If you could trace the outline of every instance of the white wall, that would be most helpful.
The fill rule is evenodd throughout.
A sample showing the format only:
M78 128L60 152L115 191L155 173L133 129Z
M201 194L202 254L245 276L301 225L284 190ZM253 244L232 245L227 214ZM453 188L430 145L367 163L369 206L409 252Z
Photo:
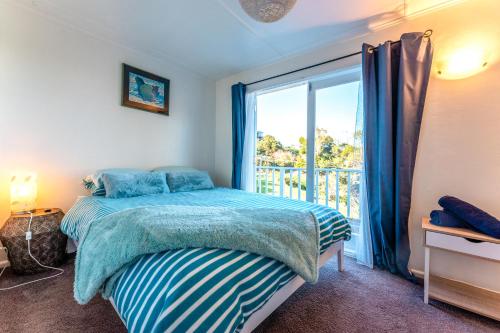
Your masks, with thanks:
M86 34L25 9L0 2L0 226L9 214L9 175L14 170L34 170L39 174L39 207L58 207L68 209L77 196L85 193L79 184L82 177L99 168L114 167L130 167L149 168L167 164L190 165L214 172L214 129L215 83L171 62L161 60ZM121 106L121 63L126 63L171 79L170 117L158 115Z
M230 185L231 171L231 116L230 85L239 81L248 82L359 50L363 41L375 44L391 39L396 41L402 32L423 31L431 27L434 31L433 42L435 49L435 59L438 64L443 49L453 43L459 46L472 40L485 43L490 49L490 64L486 71L470 78L454 81L446 81L433 76L429 86L416 163L410 222L410 233L412 253L409 268L422 270L423 266L423 233L421 229L421 217L429 215L430 211L438 207L437 201L440 196L447 194L454 195L479 206L499 218L500 211L500 64L494 62L500 53L498 15L500 4L495 0L479 0L467 2L413 19L388 29L342 43L278 63L238 74L217 82L216 105L216 151L215 166L217 182ZM432 272L445 277L453 277L483 287L500 291L500 266L496 263L435 251L431 263ZM341 62L287 77L288 80L329 71L361 62L358 56Z

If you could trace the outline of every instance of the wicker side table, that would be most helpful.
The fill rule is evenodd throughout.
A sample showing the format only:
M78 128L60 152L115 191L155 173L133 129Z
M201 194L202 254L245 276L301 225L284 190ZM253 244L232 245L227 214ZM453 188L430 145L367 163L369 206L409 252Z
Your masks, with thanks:
M52 267L61 265L64 259L67 240L67 236L60 231L60 223L64 215L60 209L37 209L33 214L33 219L31 225L32 238L30 247L32 255L41 263ZM28 243L26 239L26 233L30 218L30 214L11 215L0 231L0 241L7 247L9 260L13 271L18 274L33 274L47 270L38 265L28 254Z

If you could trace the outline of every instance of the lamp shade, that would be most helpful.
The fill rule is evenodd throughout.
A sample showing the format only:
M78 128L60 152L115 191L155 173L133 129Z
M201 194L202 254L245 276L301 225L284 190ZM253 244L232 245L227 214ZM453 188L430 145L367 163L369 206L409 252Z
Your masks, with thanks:
M241 6L246 13L251 17L256 20L260 22L269 23L277 21L284 17L292 9L296 2L296 0L239 0Z
M37 174L33 172L19 172L12 174L11 178L10 187L10 192L11 212L15 214L24 213L29 212L35 210L36 206L37 188Z

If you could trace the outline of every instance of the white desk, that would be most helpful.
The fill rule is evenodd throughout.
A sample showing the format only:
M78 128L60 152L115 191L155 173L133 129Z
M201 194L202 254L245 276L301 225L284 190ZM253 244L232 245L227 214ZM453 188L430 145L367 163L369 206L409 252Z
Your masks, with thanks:
M425 233L425 257L424 280L424 302L428 304L429 297L444 302L466 309L500 321L500 293L476 287L471 286L465 283L430 275L430 257L432 248L436 248L462 254L469 256L475 256L500 263L500 239L496 239L467 229L457 228L441 227L430 224L430 220L427 218L422 219L422 227Z

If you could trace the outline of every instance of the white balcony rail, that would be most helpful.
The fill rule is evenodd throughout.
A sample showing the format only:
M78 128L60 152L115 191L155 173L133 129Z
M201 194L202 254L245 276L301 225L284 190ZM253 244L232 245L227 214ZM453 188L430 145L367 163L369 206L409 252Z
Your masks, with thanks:
M320 204L332 207L344 214L349 220L359 220L360 213L359 196L359 187L362 170L356 169L320 168L314 169L314 203ZM306 168L267 166L256 166L256 192L259 193L299 200L306 200Z

